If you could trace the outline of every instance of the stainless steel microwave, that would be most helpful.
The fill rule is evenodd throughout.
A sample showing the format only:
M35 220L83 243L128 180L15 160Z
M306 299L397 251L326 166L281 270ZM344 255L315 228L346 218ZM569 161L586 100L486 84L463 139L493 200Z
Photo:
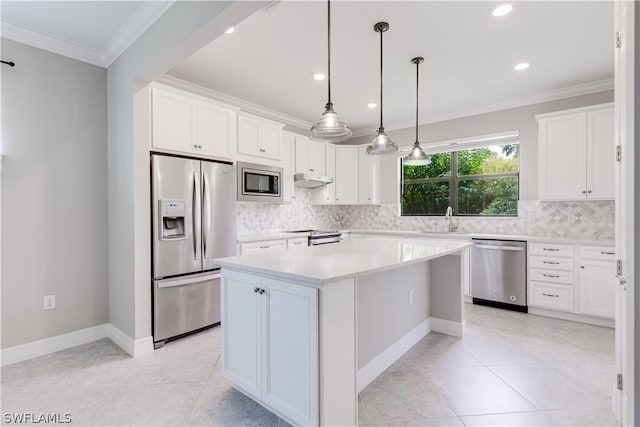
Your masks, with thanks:
M283 169L278 167L249 163L237 162L237 201L259 202L282 203L283 199L282 187L283 185Z

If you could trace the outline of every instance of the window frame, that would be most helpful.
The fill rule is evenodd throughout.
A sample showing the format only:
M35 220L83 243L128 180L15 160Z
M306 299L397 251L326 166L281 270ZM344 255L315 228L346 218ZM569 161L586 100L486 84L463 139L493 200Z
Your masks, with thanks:
M491 218L515 218L519 217L519 212L516 207L516 214L512 215L498 215L460 214L458 211L458 185L460 181L502 178L517 177L518 181L516 203L520 201L520 157L518 163L518 172L508 172L487 174L458 176L458 152L493 146L510 145L518 145L518 150L520 150L520 141L508 143L494 143L483 146L475 146L467 148L461 147L455 150L447 150L431 152L427 154L437 154L449 152L451 156L450 161L450 177L426 178L411 179L407 182L414 184L424 183L449 182L449 202L453 212L453 216L464 217ZM399 159L400 184L399 197L399 215L402 217L441 217L445 216L446 212L439 214L404 214L402 205L404 193L404 187L405 183L404 174L404 166L401 156Z

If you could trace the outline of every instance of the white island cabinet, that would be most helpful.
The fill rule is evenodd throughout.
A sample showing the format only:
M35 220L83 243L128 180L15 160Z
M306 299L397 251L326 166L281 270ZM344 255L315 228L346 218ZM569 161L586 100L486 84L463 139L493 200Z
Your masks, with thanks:
M294 425L356 425L358 418L357 394L431 330L461 337L464 323L463 283L468 265L461 256L469 246L469 242L392 238L365 238L334 245L324 245L292 251L277 250L217 259L222 268L222 329L223 333L222 374L239 390ZM384 327L392 320L394 328Z

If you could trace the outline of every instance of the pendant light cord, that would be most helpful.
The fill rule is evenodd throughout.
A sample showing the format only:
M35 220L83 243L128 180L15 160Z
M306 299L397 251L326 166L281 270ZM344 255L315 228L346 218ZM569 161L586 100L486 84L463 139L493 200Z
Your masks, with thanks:
M328 27L327 40L328 62L328 100L327 105L332 106L331 97L331 4L330 0L328 0L327 3Z
M381 29L380 34L380 129L383 130L383 73L383 32Z
M419 100L419 69L420 61L416 61L416 131L415 129L416 137L416 141L415 139L416 144L417 144L419 140L418 129L418 120L419 114L418 116Z

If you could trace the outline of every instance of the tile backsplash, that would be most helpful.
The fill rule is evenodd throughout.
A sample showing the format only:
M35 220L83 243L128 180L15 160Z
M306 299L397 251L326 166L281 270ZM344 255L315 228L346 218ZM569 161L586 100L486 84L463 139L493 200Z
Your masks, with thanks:
M296 198L294 203L279 205L244 203L238 203L238 235L261 234L271 231L312 228L321 229L387 229L421 231L446 231L449 223L442 217L402 217L398 215L398 208L396 204L389 204L377 206L311 206L311 190L296 189ZM614 239L614 201L558 202L519 201L519 216L511 218L481 217L459 217L455 218L459 223L458 231L464 233L511 234L557 237Z
M237 224L239 236L255 234L267 234L274 231L310 229L334 229L339 228L339 209L335 206L312 206L311 201L312 194L311 190L296 188L295 199L292 203L282 204L276 204L241 202L237 202Z

